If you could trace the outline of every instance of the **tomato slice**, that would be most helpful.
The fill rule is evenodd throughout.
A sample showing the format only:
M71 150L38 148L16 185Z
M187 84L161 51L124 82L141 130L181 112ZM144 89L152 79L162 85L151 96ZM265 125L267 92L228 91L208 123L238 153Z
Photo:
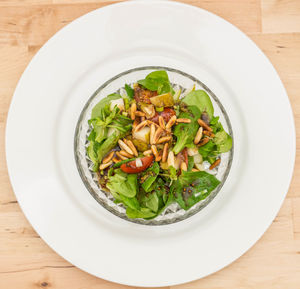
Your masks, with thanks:
M136 160L131 161L127 163L121 165L121 170L126 173L131 174L139 173L147 169L151 164L153 160L153 155L149 156L147 156L140 159L142 163L142 166L138 167L136 165Z

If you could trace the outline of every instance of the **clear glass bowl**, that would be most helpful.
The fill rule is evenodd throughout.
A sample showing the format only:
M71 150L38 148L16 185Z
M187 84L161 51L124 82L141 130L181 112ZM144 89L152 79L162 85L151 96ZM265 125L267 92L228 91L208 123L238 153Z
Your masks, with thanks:
M116 204L111 194L102 190L99 185L97 173L93 172L92 167L92 163L89 159L86 152L86 148L88 144L87 136L89 135L90 129L88 122L90 118L92 109L101 99L112 93L119 92L124 89L125 83L131 84L136 82L137 80L142 79L149 73L155 70L166 70L169 76L170 81L176 89L180 87L184 93L185 90L190 88L195 84L197 89L204 89L210 96L214 106L216 116L219 116L225 130L232 136L232 128L227 113L219 100L213 92L199 80L181 71L165 67L149 66L147 67L141 67L129 70L119 74L109 80L96 90L84 107L81 113L77 124L74 143L75 157L78 170L83 182L88 190L98 203L110 212L123 219L136 223L147 225L161 225L174 223L185 219L195 214L201 210L211 202L221 189L229 173L233 155L233 149L229 152L225 153L221 155L221 163L218 169L209 172L215 175L222 183L205 199L201 201L188 210L181 209L176 203L170 205L162 214L151 220L137 219L131 219L127 217L125 207L121 204Z

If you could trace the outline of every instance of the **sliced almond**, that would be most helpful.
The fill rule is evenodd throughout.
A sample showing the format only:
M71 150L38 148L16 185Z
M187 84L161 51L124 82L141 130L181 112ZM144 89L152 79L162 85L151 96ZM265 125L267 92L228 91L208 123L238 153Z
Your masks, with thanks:
M133 153L137 158L138 154L137 149L136 148L131 140L127 140L127 143L126 143L131 150L132 150Z
M142 153L146 156L153 154L151 153L153 153L151 149L149 150L147 150Z
M133 158L133 155L130 154L123 150L122 149L119 153L124 156L128 158Z
M127 145L121 140L119 140L118 143L121 149L132 155L133 155L133 153L131 149L130 149L128 145Z
M151 145L151 148L152 152L156 158L157 158L159 154L158 153L157 149L155 145Z
M147 120L146 120L142 122L135 127L135 131L138 131L145 127L147 124Z
M168 166L172 166L175 167L175 159L173 151L169 151L167 160Z
M208 138L203 138L203 140L202 138L198 144L198 146L202 146L208 143L210 139Z
M167 161L168 151L169 144L167 143L165 143L163 150L162 158L162 162L166 162Z
M116 154L121 160L125 160L129 158L124 156L118 151L117 150Z
M101 164L99 167L99 169L102 170L110 166L113 162L111 161L107 162L109 163Z
M115 163L117 163L121 161L121 160L115 157L111 160Z
M137 106L136 108L136 103L133 103L131 106L130 112L131 116L131 119L134 120L136 115L136 110Z
M153 144L154 142L155 129L155 125L152 123L150 127L150 144Z
M214 133L210 131L205 130L204 129L203 134L212 138L215 137Z
M218 166L221 162L221 159L217 159L209 168L211 170Z
M197 120L199 125L203 127L204 129L208 131L212 131L212 128L207 125L203 120L199 119Z
M166 136L164 137L160 137L162 138L158 139L157 144L159 144L170 141L172 138L171 136Z
M140 111L136 111L135 114L137 116L141 117L145 117L145 113Z
M105 164L109 162L110 160L111 162L111 158L112 159L114 155L114 151L112 151L103 159L102 163Z
M181 170L183 171L187 171L187 166L185 162L182 162L180 166Z
M166 125L166 129L169 129L175 124L176 120L176 116L174 116L176 115L172 116Z
M161 135L163 131L163 130L160 126L156 131L153 137L153 143L155 144L157 142Z
M200 141L202 137L203 131L203 127L200 126L194 139L194 144L198 144Z
M187 118L179 118L175 121L178 123L191 123L191 120Z
M159 124L162 129L165 129L166 127L164 119L162 116L159 116Z

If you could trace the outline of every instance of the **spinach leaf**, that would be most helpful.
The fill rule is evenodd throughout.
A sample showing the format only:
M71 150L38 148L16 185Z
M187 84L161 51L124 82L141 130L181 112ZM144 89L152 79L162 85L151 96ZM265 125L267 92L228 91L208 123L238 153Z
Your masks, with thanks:
M125 85L125 90L129 98L132 99L134 96L134 90L130 85L126 84Z
M158 163L156 162L154 162L152 166L147 169L142 175L141 180L143 181L142 184L142 188L146 191L144 192L149 192L152 190L151 187L154 182L156 179L158 175L160 168Z
M181 123L177 125L176 126L174 130L174 134L177 138L176 144L175 145L173 149L174 153L177 154L186 147L189 147L194 146L193 141L199 127L198 122L197 124L197 119L200 118L200 113L199 109L195 106L188 106L188 112L181 112L179 116L179 118L187 118L191 120L191 122L189 123Z
M105 106L109 105L111 101L117 99L121 98L121 95L117 94L112 94L104 98L99 102L96 104L92 110L91 118L93 119L99 117L101 118L103 113L103 108L104 110Z
M153 91L157 91L158 94L162 94L170 92L173 96L174 92L174 91L168 77L168 75L166 71L160 70L162 71L154 71L149 74L144 78L146 79L139 80L138 83L147 89Z
M212 118L214 113L214 109L210 98L208 94L203 90L194 90L187 94L182 100L182 102L186 103L188 105L195 105L199 109L201 113L205 112Z
M136 174L127 174L123 172L119 169L116 169L114 175L109 177L108 184L107 182L107 187L110 191L115 193L119 195L122 195L126 197L131 198L135 197L138 191L138 187L137 176ZM121 196L118 198L122 200Z
M186 210L190 208L198 202L204 199L220 184L219 180L215 178L216 177L204 171L196 172L187 172L183 171L176 182L171 186L170 190L173 194L176 202L184 209Z

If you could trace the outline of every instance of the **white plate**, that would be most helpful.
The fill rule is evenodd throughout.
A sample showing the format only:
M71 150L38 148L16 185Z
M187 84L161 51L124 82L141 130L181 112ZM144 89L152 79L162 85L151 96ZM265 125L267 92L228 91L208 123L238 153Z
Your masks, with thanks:
M59 254L76 266L96 276L119 283L137 286L161 286L177 284L197 279L217 271L235 260L244 253L258 240L274 219L285 197L292 175L295 153L295 137L293 117L287 95L277 74L268 60L252 41L232 25L207 11L174 2L138 1L117 4L93 11L71 23L49 40L31 61L18 84L10 108L7 125L6 148L9 173L16 196L26 216L40 236ZM87 191L76 169L73 148L75 128L80 113L87 100L98 87L113 76L129 69L150 65L165 66L178 69L196 77L209 87L218 97L224 106L231 120L234 137L234 158L229 176L220 192L208 206L192 217L172 225L158 226L146 226L129 222L115 216L99 205Z

